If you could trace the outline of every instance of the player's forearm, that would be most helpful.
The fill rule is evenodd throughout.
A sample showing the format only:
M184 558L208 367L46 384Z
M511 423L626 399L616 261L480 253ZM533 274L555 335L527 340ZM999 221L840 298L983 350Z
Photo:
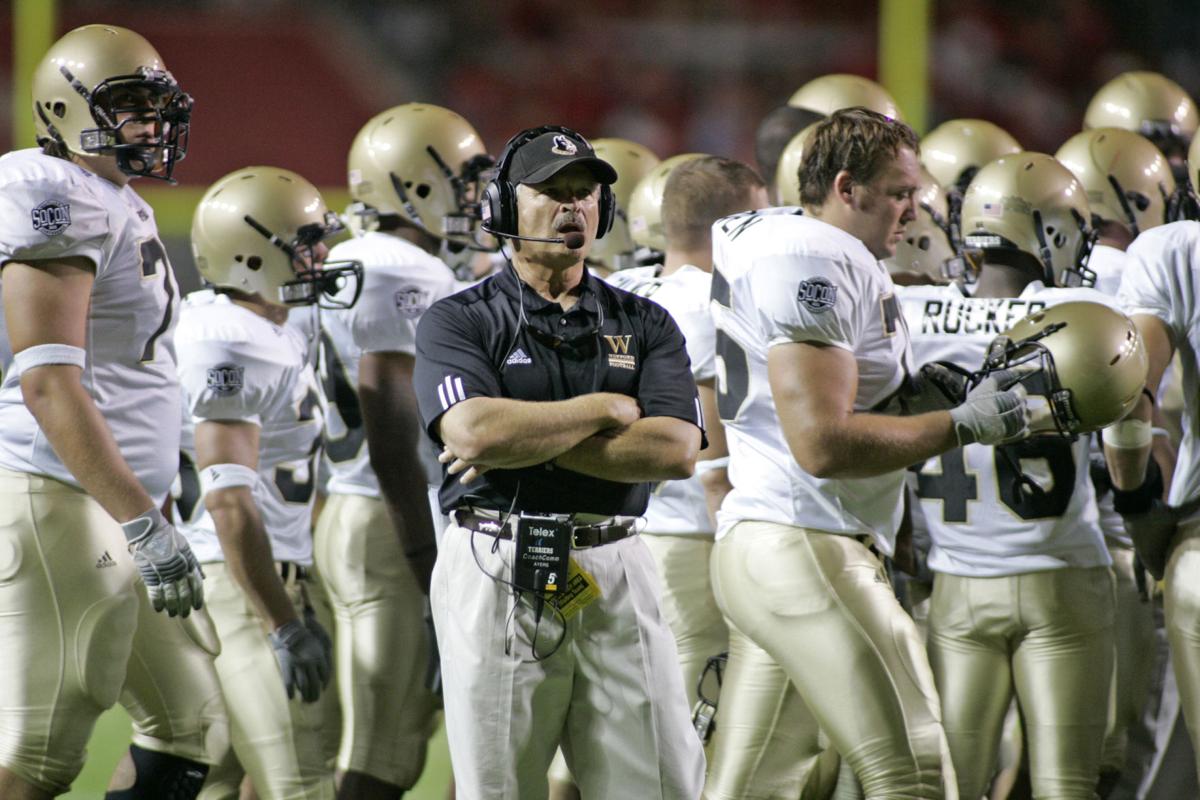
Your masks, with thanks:
M827 479L848 479L873 477L904 469L957 446L958 441L948 412L940 411L908 417L895 417L864 413L850 413L836 420L813 421L792 431L784 430L789 447L801 468L817 477Z
M428 552L435 547L433 521L428 499L424 470L418 455L421 430L418 408L411 381L411 367L406 358L387 360L377 354L367 354L361 362L359 392L370 463L378 479L383 498L404 553L412 555ZM418 576L424 584L429 576Z
M59 458L88 494L96 500L117 522L127 522L156 505L122 456L108 425L79 380L80 369L67 365L50 365L35 368L23 374L21 379L22 397Z
M472 398L454 407L443 419L440 436L454 454L465 461L491 468L520 468L548 461L576 446L589 437L614 425L617 413L613 408L613 394L594 393L562 401L536 402L497 398Z
M690 423L668 417L651 417L638 420L628 426L589 437L555 459L555 465L593 477L628 483L689 478L693 473L701 439L700 430Z
M1152 448L1153 439L1151 426L1152 406L1148 398L1143 396L1126 417L1103 432L1105 460L1114 486L1121 491L1131 491L1142 485Z
M705 496L706 506L710 520L715 526L717 513L725 497L733 488L728 476L728 471L724 467L702 471L700 476ZM704 462L698 462L696 471L701 472Z
M297 617L276 569L270 543L248 488L238 487L209 492L205 499L207 508L213 519L228 571L238 585L250 600L256 612L270 631Z

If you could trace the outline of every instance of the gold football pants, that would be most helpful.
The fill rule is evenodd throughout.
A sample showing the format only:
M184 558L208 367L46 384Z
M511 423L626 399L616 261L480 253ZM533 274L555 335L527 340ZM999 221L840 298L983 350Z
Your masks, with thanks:
M1196 754L1197 765L1200 769L1200 520L1193 520L1182 525L1176 539L1165 573L1164 608L1170 650L1179 690L1181 705Z
M729 659L721 689L716 728L712 741L704 795L705 800L823 800L829 797L837 779L839 758L820 734L818 724L784 670L770 655L733 626L729 630Z
M1115 637L1116 656L1114 681L1115 709L1103 750L1102 770L1120 771L1125 765L1129 729L1138 723L1148 699L1155 661L1156 642L1153 604L1140 595L1134 577L1134 550L1109 542L1109 548L1116 582Z
M336 693L331 683L315 703L305 703L297 696L289 701L279 667L262 622L251 603L222 562L204 563L206 604L220 637L221 651L215 662L229 716L232 752L211 771L200 796L201 800L236 799L244 768L262 800L333 800L333 761L340 724ZM318 580L310 578L303 582L292 576L284 585L298 614L303 614L302 582L322 625L333 635L331 613Z
M679 535L663 534L643 534L643 541L654 560L662 585L661 599L663 615L675 638L685 687L691 706L697 701L697 683L709 658L729 649L729 632L712 593L710 574L710 561L714 543L712 535L692 534Z
M117 700L124 681L138 618L137 570L126 551L125 537L119 525L87 493L50 478L0 470L0 765L40 789L56 795L67 791L84 764L86 746L97 718Z
M1114 655L1114 580L1108 567L1063 569L992 578L968 578L939 573L936 578L929 619L929 654L944 709L944 723L962 798L978 798L985 792L994 771L1004 718L1015 691L1022 712L1034 797L1043 800L1093 800L1108 715Z
M425 762L426 745L435 723L436 698L424 687L430 652L423 612L425 600L381 499L337 493L329 497L314 534L314 556L336 620L337 685L343 720L337 765L340 770L359 772L406 789L415 785Z
M934 683L915 625L899 605L878 558L858 539L774 523L740 522L716 544L712 566L714 593L728 620L778 662L801 695L823 731L859 779L866 798L940 800L953 792Z

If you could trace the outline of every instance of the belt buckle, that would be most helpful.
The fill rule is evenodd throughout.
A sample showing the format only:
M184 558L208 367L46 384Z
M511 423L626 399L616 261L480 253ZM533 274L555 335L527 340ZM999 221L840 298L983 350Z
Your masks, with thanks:
M571 549L576 550L582 550L591 549L597 545L594 544L582 544L578 542L576 537L580 531L588 529L594 526L577 526L579 527L572 527L570 545Z

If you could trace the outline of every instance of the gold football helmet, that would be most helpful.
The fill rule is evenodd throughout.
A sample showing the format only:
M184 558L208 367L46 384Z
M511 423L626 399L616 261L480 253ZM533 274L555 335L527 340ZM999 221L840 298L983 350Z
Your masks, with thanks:
M64 35L48 50L33 74L32 87L34 119L38 145L54 142L68 151L82 156L111 155L124 174L170 180L175 167L186 155L192 98L182 91L152 45L136 32L117 26L96 24L83 26ZM125 142L121 134L125 124L154 122L157 137L150 141Z
M936 180L948 190L964 191L976 172L984 165L997 158L1021 152L1020 144L1005 130L990 122L978 119L952 119L941 124L927 134L920 142L922 162Z
M1121 128L1098 128L1077 133L1061 146L1056 155L1057 159L1071 170L1083 185L1093 214L1104 220L1119 222L1125 225L1135 237L1141 232L1173 220L1169 212L1172 207L1179 207L1173 201L1177 186L1166 158L1159 149L1143 136Z
M909 277L914 273L937 282L944 282L951 278L946 265L956 256L950 239L949 224L949 203L945 192L941 186L926 169L921 168L921 180L916 195L917 213L915 218L907 224L904 237L897 245L895 255L883 261L895 279L897 275Z
M594 244L589 257L602 263L611 270L619 270L635 265L634 253L638 245L631 235L629 223L629 212L631 197L638 183L661 162L658 157L646 147L628 140L616 138L603 138L590 141L597 156L612 165L618 176L617 182L611 186L616 206L613 228Z
M828 74L814 79L800 87L788 101L789 105L828 115L840 109L861 106L877 112L892 119L902 120L902 116L894 99L887 90L873 80L850 74Z
M349 307L356 301L361 285L362 267L358 261L322 262L320 243L343 230L335 214L328 210L321 194L311 183L292 171L271 167L247 167L224 176L206 191L194 213L191 234L193 256L199 273L210 285L261 295L266 301L286 305L320 304L327 307Z
M801 204L799 175L804 156L805 147L809 137L820 123L820 121L811 124L799 132L790 140L781 153L775 177L775 181L781 206L797 206Z
M396 215L433 236L465 247L474 245L481 173L493 165L480 137L468 121L453 111L431 104L409 103L380 112L362 127L353 141L348 158L349 191L356 204L350 208L350 215L360 217L362 229L374 228L378 215Z
M1180 85L1158 73L1146 71L1132 71L1118 75L1098 90L1090 102L1085 113L1083 128L1117 127L1140 133L1148 138L1170 157L1177 155L1182 157L1200 124L1200 117L1195 102Z
M1071 171L1049 155L1029 151L998 159L984 166L971 182L964 197L961 215L963 237L967 248L1018 250L1035 258L1043 270L1043 282L1048 286L1093 285L1096 274L1086 266L1096 235L1090 225L1091 213L1083 187Z
M1005 333L989 354L987 370L1030 364L1042 367L1022 381L1030 393L1043 395L1048 400L1054 426L1061 435L1072 436L1096 431L1123 418L1138 400L1146 379L1148 360L1143 340L1133 322L1123 313L1101 303L1078 301L1056 305L1037 312L1019 321Z
M640 246L659 252L665 252L667 245L662 222L661 211L663 195L667 180L672 170L681 163L703 157L708 154L696 153L687 153L674 156L662 161L645 175L633 189L629 202L629 230L634 242Z

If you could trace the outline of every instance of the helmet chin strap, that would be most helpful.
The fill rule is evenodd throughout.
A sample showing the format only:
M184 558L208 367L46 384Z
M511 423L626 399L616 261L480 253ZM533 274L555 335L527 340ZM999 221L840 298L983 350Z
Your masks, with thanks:
M1034 209L1032 213L1035 233L1037 237L1039 246L1039 259L1043 265L1044 281L1047 286L1054 286L1058 285L1053 269L1052 254L1045 236L1043 220L1040 210Z

